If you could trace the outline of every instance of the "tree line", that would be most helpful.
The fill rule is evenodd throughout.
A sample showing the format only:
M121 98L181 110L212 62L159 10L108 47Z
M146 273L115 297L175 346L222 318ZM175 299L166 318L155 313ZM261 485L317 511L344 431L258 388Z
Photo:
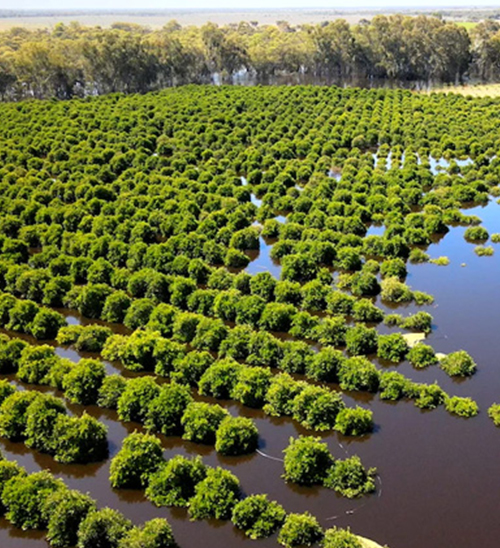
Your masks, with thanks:
M116 92L140 93L183 84L216 82L257 84L278 82L380 85L405 82L440 83L458 83L469 77L492 81L500 77L500 24L487 20L468 31L461 25L435 17L391 15L374 17L371 21L362 20L358 25L349 25L344 19L320 24L293 26L284 21L260 26L255 22L243 22L220 27L212 23L197 27L183 27L173 20L157 31L135 24L116 23L109 29L82 26L76 22L66 25L59 23L52 29L29 30L19 27L0 33L0 97L6 100L55 97L61 99Z

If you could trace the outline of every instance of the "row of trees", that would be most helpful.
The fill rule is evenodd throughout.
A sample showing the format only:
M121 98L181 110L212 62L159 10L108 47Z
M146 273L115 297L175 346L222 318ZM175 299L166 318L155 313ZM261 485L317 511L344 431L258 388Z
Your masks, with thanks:
M177 455L168 460L164 459L160 441L157 437L136 432L125 438L121 449L111 462L110 471L110 482L114 488L145 489L146 497L158 507L186 507L191 519L207 519L232 520L234 525L252 539L267 538L281 527L278 542L285 546L310 546L309 542L300 542L301 537L310 529L305 524L313 525L319 539L324 535L316 519L309 515L287 514L283 507L275 501L269 501L267 495L243 495L238 478L228 470L219 467L213 468L204 464L199 456L192 458ZM304 485L322 484L350 498L363 496L374 491L375 469L366 470L357 456L342 460L335 460L324 443L315 438L301 437L290 440L290 445L285 451L285 480ZM339 545L347 548L358 546L347 543Z
M49 544L54 548L69 548L75 546L81 548L110 547L133 548L139 546L143 548L177 548L170 525L165 519L154 519L139 527L133 526L132 522L119 512L110 508L98 509L97 502L88 495L76 490L70 490L64 482L47 471L42 471L28 474L26 470L16 462L6 460L0 453L0 511L15 527L25 530L44 530Z
M65 98L114 92L142 92L185 83L206 83L219 78L228 81L273 82L284 74L320 82L347 82L379 79L392 82L413 81L457 82L467 75L494 80L500 76L500 28L497 23L489 21L480 24L469 33L462 26L433 17L376 16L353 27L343 20L315 25L292 26L284 21L273 27L244 23L222 27L209 23L201 27L182 27L174 21L157 31L136 25L115 23L110 29L59 24L52 30L29 31L23 28L15 28L0 34L0 94L6 98L51 97Z

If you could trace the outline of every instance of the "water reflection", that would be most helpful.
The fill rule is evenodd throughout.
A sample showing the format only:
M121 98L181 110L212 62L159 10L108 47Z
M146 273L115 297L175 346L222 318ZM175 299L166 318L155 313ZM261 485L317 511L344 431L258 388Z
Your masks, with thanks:
M281 265L270 256L272 245L277 241L274 239L267 239L261 236L259 237L260 249L256 251L250 251L246 253L250 257L251 261L244 270L250 274L257 274L261 272L270 272L272 276L279 280L281 275Z

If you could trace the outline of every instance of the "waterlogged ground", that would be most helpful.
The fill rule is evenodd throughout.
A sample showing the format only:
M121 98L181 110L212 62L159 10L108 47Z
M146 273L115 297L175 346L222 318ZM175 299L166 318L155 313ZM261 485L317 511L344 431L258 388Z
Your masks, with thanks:
M463 239L465 228L457 227L428 248L431 257L448 256L451 262L445 267L429 264L409 265L408 285L435 295L435 304L425 308L434 315L435 326L427 341L440 353L464 349L474 357L479 367L477 374L469 380L454 381L436 367L417 372L406 362L395 368L415 381L437 382L451 395L470 396L478 402L481 412L477 418L466 420L450 416L444 409L422 412L410 402L381 402L377 396L353 394L344 396L347 402L356 400L374 411L376 432L364 439L346 439L332 433L324 436L334 454L339 457L357 453L367 466L377 466L380 476L376 494L358 501L349 501L326 489L299 488L283 483L280 458L291 436L308 433L291 420L272 418L235 404L226 405L231 413L254 417L261 436L261 451L270 458L257 454L243 458L223 458L214 449L185 442L178 438L163 438L165 456L203 454L206 464L226 466L239 477L245 494L266 492L290 511L309 511L318 517L322 526L349 526L357 533L394 548L497 548L500 535L500 522L498 518L500 433L487 416L487 408L500 398L500 338L498 334L500 315L500 244L494 257L478 257L473 253L474 246ZM0 439L0 446L8 458L17 460L30 471L48 468L70 486L91 494L99 503L119 510L137 524L154 517L166 517L171 522L176 538L184 548L207 548L255 546L277 546L275 537L258 543L248 540L227 522L190 522L184 509L157 508L145 499L141 491L111 490L108 480L110 461L93 465L59 465L50 457L28 450L24 445ZM121 424L114 412L87 406L87 411L100 418L109 428L110 458L117 453L125 436L141 426L133 423ZM23 533L0 519L0 548L29 548L47 546L42 533ZM272 242L261 239L261 247L246 270L252 273L268 270L278 278L280 269L269 257ZM478 215L490 233L500 232L500 207L493 198L487 206L468 209L466 213ZM76 361L80 356L77 352L59 348L60 353ZM368 234L383 234L383 227L371 227ZM128 373L108 363L108 372ZM71 412L82 413L83 406L69 406ZM406 314L417 309L410 306L398 311ZM79 317L69 316L70 323L80 323Z

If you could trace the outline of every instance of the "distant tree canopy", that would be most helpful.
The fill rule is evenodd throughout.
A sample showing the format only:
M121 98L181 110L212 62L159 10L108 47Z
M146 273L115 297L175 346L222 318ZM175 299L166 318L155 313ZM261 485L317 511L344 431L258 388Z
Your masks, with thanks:
M30 30L18 27L0 33L0 97L11 99L56 97L63 99L72 97L116 92L137 93L188 83L208 83L221 80L229 83L245 77L250 82L273 82L281 76L290 76L323 83L360 81L378 79L392 81L458 82L468 75L487 80L497 80L500 76L500 27L497 22L487 21L479 24L469 31L458 24L427 16L378 15L368 22L350 26L345 20L295 26L284 23L277 25L254 25L244 22L220 27L212 23L197 27L183 27L173 20L158 31L137 25L118 23L107 29L99 27L85 27L76 22L65 25L61 23L50 29Z

